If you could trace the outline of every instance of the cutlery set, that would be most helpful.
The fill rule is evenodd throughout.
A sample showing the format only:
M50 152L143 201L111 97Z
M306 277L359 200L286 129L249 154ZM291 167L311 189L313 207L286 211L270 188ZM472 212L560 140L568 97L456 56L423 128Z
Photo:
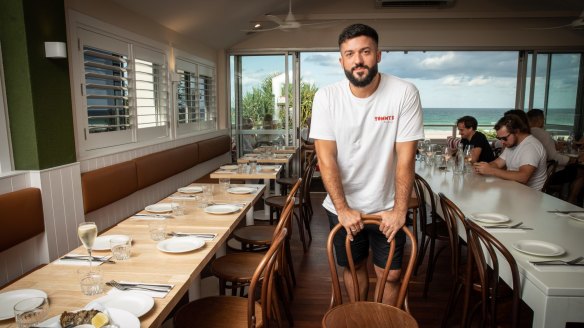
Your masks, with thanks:
M106 282L106 285L110 286L123 291L132 290L143 290L159 292L168 292L172 289L172 285L162 284L151 284L129 283L123 283L112 280L110 281Z
M573 213L584 213L584 211L580 210L566 211L555 210L546 211L549 213L568 214Z
M190 237L192 236L211 240L215 238L217 234L213 233L185 233L169 232L168 235L174 237Z
M580 263L584 258L584 257L581 256L574 259L568 261L562 260L555 260L535 261L531 261L529 262L535 265L558 265L579 266L584 266L584 263Z
M169 214L141 214L140 213L132 215L135 217L148 217L165 218L172 218L173 216Z
M517 223L512 225L504 224L494 225L484 226L485 229L509 229L528 230L533 230L533 228L523 227L520 226L524 223L523 222L519 222Z
M89 260L89 256L81 255L68 255L61 257L60 260ZM93 261L106 263L115 264L116 262L112 260L107 257L100 257L92 256L91 259Z

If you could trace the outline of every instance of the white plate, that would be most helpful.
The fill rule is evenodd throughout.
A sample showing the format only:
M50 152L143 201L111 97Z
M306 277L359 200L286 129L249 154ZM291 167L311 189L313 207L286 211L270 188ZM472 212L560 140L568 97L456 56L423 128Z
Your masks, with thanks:
M114 308L127 311L138 317L140 317L148 312L154 306L154 299L148 294L136 291L125 291L101 297L94 301L101 304L107 308Z
M228 193L237 194L248 194L253 192L257 190L255 188L245 187L233 187L228 189L227 190Z
M178 204L174 203L161 203L157 204L154 204L146 206L145 210L149 212L156 213L160 213L171 212L173 206L178 206Z
M198 186L190 186L186 187L183 187L178 189L177 191L181 193L192 194L199 193L203 191L202 187Z
M119 238L130 239L130 237L126 235L105 235L103 236L99 236L95 239L94 244L92 249L98 251L110 250L110 240L114 238Z
M261 165L261 170L264 171L268 171L277 170L277 167L272 165Z
M169 253L183 253L192 251L200 248L204 246L205 242L203 239L195 237L175 237L159 242L157 248L161 251Z
M0 294L0 320L10 319L14 317L14 310L13 308L15 304L22 300L33 297L47 297L47 295L44 291L35 289L21 289L5 292Z
M236 165L224 165L219 167L221 168L219 169L228 170L235 170L239 167Z
M129 328L140 328L140 321L136 316L129 312L125 310L114 308L107 308L106 310L109 315L110 323L115 323L118 327ZM60 315L57 315L39 324L39 326L59 328L62 328L59 321L60 319Z
M228 204L223 204L219 205L212 205L205 208L205 212L207 213L214 214L227 214L234 213L240 210L241 208L237 206Z
M473 213L472 215L472 219L479 222L486 223L494 224L507 222L510 221L509 217L505 215L496 213Z
M573 219L579 221L584 222L584 213L569 213L568 216Z
M520 240L512 244L513 248L521 252L532 255L541 256L556 256L564 254L565 250L560 246L548 242L535 240Z

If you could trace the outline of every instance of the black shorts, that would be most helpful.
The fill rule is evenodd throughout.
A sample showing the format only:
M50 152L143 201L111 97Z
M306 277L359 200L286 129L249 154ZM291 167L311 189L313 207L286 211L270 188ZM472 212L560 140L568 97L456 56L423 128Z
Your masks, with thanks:
M373 251L373 263L380 268L385 268L389 253L390 245L387 241L387 238L381 232L378 225L366 225L364 229L359 232L354 238L351 247L354 262L359 263L367 259L369 252L369 247L370 243ZM337 260L337 264L344 267L348 267L348 261L345 248L346 230L342 228L335 236L333 240ZM394 240L396 243L395 251L390 268L391 270L401 269L405 242L406 240L405 233L401 230L396 233ZM338 216L326 210L329 221L330 229L334 228L338 223Z
M551 175L549 183L550 185L554 185L568 183L574 181L576 178L578 173L578 169L577 165L568 165L563 169L559 171L558 171Z

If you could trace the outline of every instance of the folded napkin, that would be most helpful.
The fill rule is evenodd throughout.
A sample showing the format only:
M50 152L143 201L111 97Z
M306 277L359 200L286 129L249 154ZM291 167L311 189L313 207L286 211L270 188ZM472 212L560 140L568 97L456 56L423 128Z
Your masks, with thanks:
M80 266L89 266L88 255L84 254L68 254L62 258L61 258L56 261L55 260L55 264L69 265ZM93 256L94 259L90 262L92 266L98 266L102 264L111 258L111 256ZM79 257L79 259L74 259L74 257Z
M173 200L197 200L199 199L198 196L170 196L169 198Z
M229 170L218 170L214 173L221 174L235 174L236 172L237 171Z
M157 284L137 282L121 281L118 282L121 284L138 284L144 286L167 286L169 287L168 291L162 291L144 290L136 288L137 289L132 289L132 291L137 292L141 292L155 298L164 298L171 291L174 286L175 285L167 284ZM122 293L126 292L112 287L108 292L107 294L116 294Z
M565 272L569 273L574 272L584 272L584 266L580 265L537 265L530 263L529 264L534 267L536 271L543 272Z
M527 230L518 228L494 228L482 227L490 233L524 233L531 230Z
M163 220L173 217L170 215L150 214L136 214L132 216L131 219L140 220Z

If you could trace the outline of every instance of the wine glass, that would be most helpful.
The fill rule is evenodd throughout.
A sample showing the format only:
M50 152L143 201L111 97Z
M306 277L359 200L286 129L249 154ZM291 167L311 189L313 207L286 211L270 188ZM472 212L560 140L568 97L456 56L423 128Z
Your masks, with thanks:
M419 140L417 144L417 158L418 160L422 160L423 158L424 145L424 141Z
M448 146L444 146L443 151L443 155L446 162L448 163L450 159L452 156L453 150L447 145Z
M465 163L472 164L472 151L474 148L474 146L472 145L468 145L464 150Z
M78 235L83 245L88 251L89 257L88 256L89 262L90 270L91 272L92 258L92 251L93 245L97 235L97 227L95 222L81 222L78 227Z

